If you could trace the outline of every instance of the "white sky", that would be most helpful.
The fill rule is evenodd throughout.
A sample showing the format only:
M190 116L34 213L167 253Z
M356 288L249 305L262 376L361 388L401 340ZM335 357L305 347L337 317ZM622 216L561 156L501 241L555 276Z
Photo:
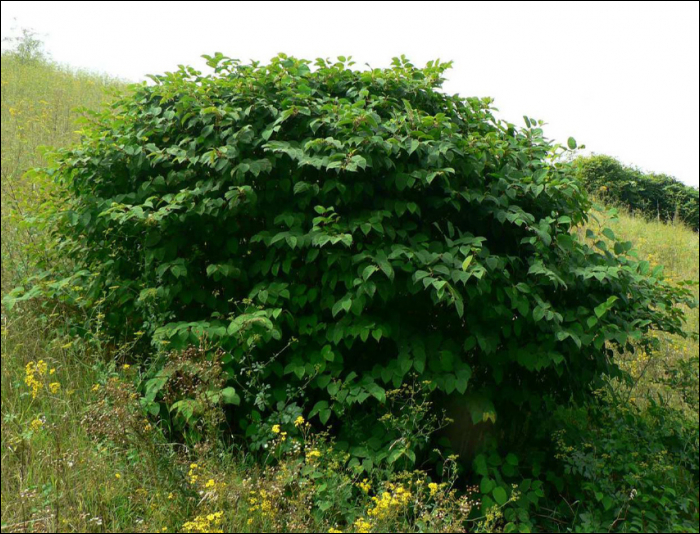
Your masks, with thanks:
M393 56L404 54L420 67L432 59L455 60L444 89L465 96L492 96L504 119L522 125L524 114L547 122L545 134L563 143L570 134L592 152L608 154L648 171L667 173L697 187L699 172L699 2L409 2L38 2L2 1L2 36L12 35L12 26L29 27L41 34L52 57L60 62L137 81L147 74L175 70L180 63L205 68L201 55L219 51L233 58L267 60L280 52L308 59L352 55L359 65L388 66Z

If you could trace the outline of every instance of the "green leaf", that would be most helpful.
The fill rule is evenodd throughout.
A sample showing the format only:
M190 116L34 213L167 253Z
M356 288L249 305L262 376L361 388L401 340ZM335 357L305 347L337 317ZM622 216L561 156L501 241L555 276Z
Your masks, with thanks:
M187 274L187 270L185 266L184 265L176 264L177 265L173 265L170 269L171 273L177 278L185 277Z
M456 372L456 389L460 394L464 394L467 390L469 381L472 375L471 368L468 367L461 369Z
M240 405L241 400L239 396L233 387L227 387L221 391L221 395L223 400L225 404L236 405L236 406Z
M309 418L312 418L322 412L329 410L329 405L327 401L320 401L316 403L312 409L309 414Z
M490 494L496 487L496 482L491 479L487 477L483 477L480 486L480 490L482 494Z
M324 426L328 421L330 418L332 413L330 409L326 409L319 412L319 419Z
M508 496L506 490L501 487L497 487L493 490L492 494L495 501L499 506L504 506L508 501Z
M377 257L376 260L380 268L385 274L389 280L393 281L395 275L394 270L392 266L389 262L385 253L384 252L380 252Z
M572 150L576 149L577 148L577 144L576 140L572 137L569 137L567 141L568 148Z
M472 262L473 260L473 256L468 256L464 261L462 265L462 267L463 271L467 271L467 270Z
M616 237L613 231L609 228L605 228L603 231L603 235L604 235L609 239L613 241L615 241Z
M473 424L477 424L490 421L494 423L496 422L497 418L496 410L491 400L482 395L470 395L465 401L470 410Z
M374 266L375 265L370 265L365 268L363 272L363 280L366 281L378 270L378 267Z

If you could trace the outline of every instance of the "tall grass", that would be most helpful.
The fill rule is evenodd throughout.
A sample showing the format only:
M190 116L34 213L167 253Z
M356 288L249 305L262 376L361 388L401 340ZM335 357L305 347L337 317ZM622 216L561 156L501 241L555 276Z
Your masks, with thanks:
M24 179L25 171L45 163L42 147L63 147L78 139L76 120L79 116L78 108L83 107L95 109L110 98L110 90L122 88L124 83L114 78L76 70L53 63L40 57L25 58L10 52L3 52L1 67L1 158L2 264L2 289L3 293L17 281L16 275L25 275L28 265L19 245L32 240L32 228L26 222L46 195L46 188L52 185Z
M686 330L690 337L666 336L662 341L661 350L652 354L641 352L620 355L623 367L639 379L635 390L639 398L650 392L654 397L662 396L665 402L686 410L689 417L698 420L697 403L698 382L697 377L699 345L697 339L692 336L700 331L700 308L685 309L687 319ZM588 227L598 235L602 228L609 227L621 238L633 242L635 247L634 251L640 259L648 261L652 267L663 266L665 278L673 282L692 281L699 282L699 246L698 233L682 223L654 220L650 221L630 214L624 207L605 210L594 210ZM694 402L689 403L678 396L679 390L671 386L669 372L680 365L690 374L686 378L688 387L695 392ZM695 289L696 298L700 297L697 285ZM585 229L581 229L581 235L585 235Z

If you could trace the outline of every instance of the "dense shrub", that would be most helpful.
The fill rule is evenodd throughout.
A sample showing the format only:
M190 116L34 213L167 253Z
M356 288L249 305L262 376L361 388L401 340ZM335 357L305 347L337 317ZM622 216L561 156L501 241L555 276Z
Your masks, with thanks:
M651 398L647 408L639 408L635 403L615 401L607 399L576 409L561 409L555 416L556 424L561 430L557 433L558 457L563 467L561 483L570 503L575 503L574 509L562 504L560 512L578 524L574 532L696 532L698 527L698 422Z
M663 174L647 174L635 168L624 165L612 157L600 155L577 159L579 175L589 191L606 201L619 204L650 219L659 219L665 221L681 221L697 231L700 219L699 210L700 202L697 188L687 186L671 176Z
M439 90L449 64L434 62L419 70L402 57L390 69L352 70L348 60L307 62L280 55L267 65L244 65L220 55L210 58L211 76L186 67L139 86L107 110L89 117L80 146L56 154L54 165L45 170L66 187L69 195L58 211L55 234L64 259L8 298L8 304L38 296L88 311L93 325L74 324L72 334L94 329L134 343L154 369L144 391L144 405L182 431L190 428L209 400L230 404L229 424L255 448L265 446L273 432L295 432L294 421L302 414L316 425L333 425L338 439L366 469L381 462L412 464L430 432L407 433L379 418L390 391L412 382L427 386L437 404L457 395L472 425L496 429L501 443L522 442L543 412L572 399L584 399L603 374L618 375L614 350L645 342L650 329L682 333L681 303L690 303L687 289L663 281L661 272L630 254L632 244L618 241L609 229L589 242L570 232L587 219L588 201L572 166L557 156L577 147L571 138L566 149L546 141L539 121L527 118L525 129L494 118L490 99L454 97ZM165 353L192 345L211 351L225 368L226 382L202 396L186 397L197 381L186 368L168 365ZM180 397L163 396L173 380L180 384ZM495 502L509 498L501 486L493 488Z

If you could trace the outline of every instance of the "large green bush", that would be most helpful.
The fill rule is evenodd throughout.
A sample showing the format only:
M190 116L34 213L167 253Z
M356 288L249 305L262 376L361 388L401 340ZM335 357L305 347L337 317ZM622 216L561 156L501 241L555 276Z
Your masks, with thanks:
M700 223L700 202L697 188L690 187L670 176L663 174L647 174L638 169L624 165L614 158L601 154L577 159L579 175L589 191L606 201L623 205L633 212L638 213L649 219L658 219L669 222L680 221L697 231Z
M58 153L48 171L70 194L58 210L55 234L65 262L47 265L47 272L13 294L8 303L43 295L47 303L88 310L93 325L75 324L73 334L97 326L117 341L133 341L155 370L145 389L144 404L182 430L204 410L201 399L161 395L169 380L183 379L182 367L167 366L166 352L199 344L222 360L227 382L210 395L231 405L229 424L256 448L269 439L272 422L291 432L300 413L317 425L332 425L340 441L350 442L352 454L369 462L414 462L420 444L378 420L389 391L408 382L425 384L437 405L456 395L473 425L492 429L503 444L523 439L545 411L572 399L583 399L603 374L618 375L614 350L645 341L650 330L682 332L681 303L689 303L689 291L663 281L663 274L631 254L632 244L618 241L610 230L586 240L571 231L586 220L589 203L571 164L558 157L577 146L552 145L543 135L540 122L526 117L524 129L494 118L491 100L444 94L440 89L447 63L432 62L420 70L401 57L389 69L353 70L349 60L308 62L280 55L267 64L244 65L219 55L208 60L215 73L206 75L185 66L137 87L108 110L88 117L80 146Z

